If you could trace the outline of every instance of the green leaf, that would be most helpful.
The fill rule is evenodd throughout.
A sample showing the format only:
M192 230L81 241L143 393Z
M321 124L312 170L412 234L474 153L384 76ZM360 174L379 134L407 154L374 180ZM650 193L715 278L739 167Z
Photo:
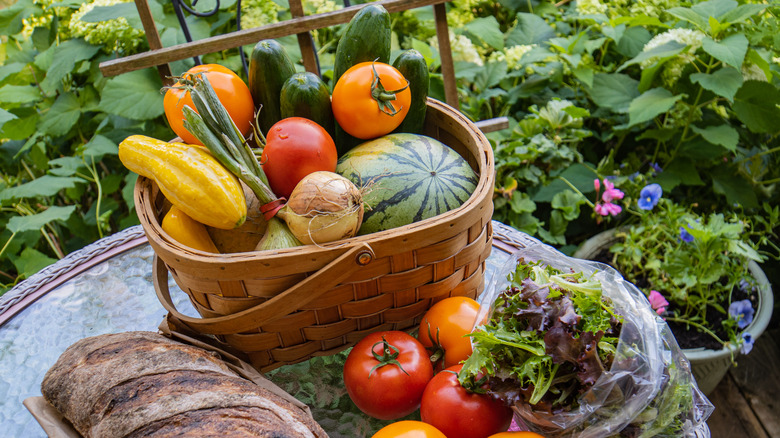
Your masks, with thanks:
M692 130L700 135L711 144L720 145L731 151L735 151L739 141L739 134L737 130L728 125L721 125L717 126L709 126L703 129L692 125Z
M505 45L509 47L517 45L525 45L540 44L556 36L555 30L542 18L536 15L527 13L519 13L517 16L517 25L508 33Z
M0 109L0 128L8 121L18 118L17 116L1 108Z
M44 88L52 87L64 78L67 74L71 73L78 62L92 58L100 49L100 47L92 45L81 39L70 39L56 46L53 46L46 51L52 51L53 57L51 64L48 68L47 74L43 84Z
M163 95L160 91L162 83L155 69L144 69L123 74L108 80L102 92L99 107L102 111L132 119L147 120L160 116L164 113L163 102Z
M702 43L703 50L720 61L737 69L741 69L748 48L749 42L743 34L739 33L728 36L719 42L714 41L710 38L705 38Z
M675 7L667 10L666 12L680 19L691 23L698 27L699 29L703 30L707 28L707 19L689 8L679 7Z
M138 15L138 13L134 3L130 2L123 2L125 3L120 3L109 6L97 6L82 16L81 21L83 22L92 23L111 20L122 17L129 17L133 15Z
M564 178L577 188L581 193L590 193L594 191L593 180L599 176L591 169L583 164L573 164L547 185L542 187L533 197L533 200L537 202L551 202L556 194L571 189L561 178Z
M708 90L731 101L743 83L743 77L740 71L730 67L724 67L712 73L695 73L690 75L691 82L700 84L703 88Z
M0 35L14 35L20 33L24 26L23 20L32 15L40 14L42 11L40 7L29 0L21 0L8 7L0 11Z
M466 30L479 38L490 46L497 50L500 50L504 48L504 36L500 29L499 23L494 16L478 18L466 24Z
M672 95L671 92L663 88L655 88L645 92L641 95L633 100L629 107L629 126L633 126L651 120L657 116L670 110L678 100L682 99L682 95Z
M705 18L713 17L719 19L723 15L733 10L737 7L738 3L733 0L708 0L710 1L701 2L694 5L691 9L702 17Z
M627 75L618 73L612 74L599 73L595 75L590 93L590 97L598 106L610 109L619 113L627 113L631 102L640 95L637 87L639 82Z
M35 133L36 128L39 117L38 112L33 108L20 108L9 111L18 117L7 121L2 127L2 131L0 131L0 138L6 138L14 140L24 140L31 136Z
M666 43L649 50L640 53L630 60L621 65L616 71L619 72L631 65L638 64L646 60L650 60L656 58L660 58L662 59L671 57L680 54L687 46L676 41L670 41Z
M57 260L47 256L39 251L29 247L24 249L19 257L13 260L13 263L16 268L20 278L27 278L49 265L53 264Z
M726 166L722 166L715 170L712 175L714 191L725 196L729 204L736 204L746 208L753 208L758 207L758 199L749 182L742 178L730 168Z
M723 23L733 24L742 22L748 18L761 12L770 5L764 4L743 4L719 17L719 20Z
M33 85L15 85L7 84L0 88L0 103L13 104L23 104L37 101L41 99L40 89Z
M56 206L52 206L40 213L32 215L22 216L13 216L8 222L7 228L14 233L33 230L37 230L49 223L56 220L63 221L67 220L75 210L76 206L71 205L66 207Z
M663 171L655 177L655 182L662 186L664 192L669 192L674 188L680 184L698 186L705 185L701 179L693 161L686 158L677 158L666 166Z
M53 136L62 136L69 132L78 121L81 115L81 107L78 97L73 93L68 92L60 95L48 111L42 116L38 126L39 130Z
M55 176L64 177L73 176L85 165L82 159L74 156L68 156L55 159L50 161L49 164L52 168L49 171L50 174Z
M0 66L0 83L1 83L8 78L13 76L20 72L26 68L26 64L19 62L9 62L4 65Z
M617 43L616 50L621 54L627 57L634 57L640 54L646 43L650 41L652 35L645 27L635 26L627 29Z
M45 175L26 183L18 186L7 188L0 193L0 200L45 197L55 196L60 190L75 187L76 183L84 181L82 179L73 177L60 177Z
M506 76L507 70L507 64L504 60L500 62L490 62L485 65L475 79L474 85L478 91L485 91L495 86Z
M744 123L752 132L776 134L780 131L780 107L777 106L780 101L780 91L773 85L769 83L760 81L746 81L736 94L733 108L738 119Z
M83 153L88 162L90 161L90 157L96 161L103 157L105 155L118 155L118 145L106 137L96 134L86 145L85 143Z

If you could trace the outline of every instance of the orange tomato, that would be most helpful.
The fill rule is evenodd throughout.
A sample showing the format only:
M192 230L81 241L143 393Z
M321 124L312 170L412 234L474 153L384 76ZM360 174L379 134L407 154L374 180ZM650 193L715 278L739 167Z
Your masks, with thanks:
M371 438L446 438L446 436L432 425L420 421L406 420L392 423L384 427L374 434Z
M434 304L426 313L423 318L417 335L419 340L427 349L440 350L439 354L443 354L443 360L437 362L436 369L443 369L458 364L469 357L472 352L471 338L465 335L470 333L475 323L479 310L479 303L468 297L459 296L446 298Z
M254 119L254 105L250 91L245 82L231 70L218 64L204 64L193 67L183 74L184 79L195 74L205 72L205 76L215 91L220 101L225 107L228 113L242 134L247 135L251 129L251 124ZM187 144L203 145L200 141L184 127L183 107L187 105L195 109L189 92L183 89L177 88L181 86L181 82L177 82L174 86L166 91L164 98L165 115L172 130Z
M501 432L490 436L487 438L545 438L545 437L536 433L528 431L514 431L510 432L509 431L505 432Z
M389 133L399 126L408 112L411 101L411 93L408 87L408 82L400 72L390 65L378 62L364 62L355 65L349 69L340 77L335 86L332 95L332 107L334 116L340 127L352 136L366 140L375 138ZM380 90L375 82L377 75L384 91ZM388 106L383 108L381 102L387 102L392 108ZM396 91L394 95L387 92Z

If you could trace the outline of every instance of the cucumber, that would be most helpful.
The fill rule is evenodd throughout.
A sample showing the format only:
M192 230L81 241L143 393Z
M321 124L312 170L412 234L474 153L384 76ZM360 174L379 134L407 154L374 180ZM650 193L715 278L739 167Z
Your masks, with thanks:
M250 91L255 105L259 110L258 117L260 130L265 134L275 122L281 120L280 101L280 94L284 82L295 73L295 67L285 50L277 41L268 39L259 41L253 49L250 61L248 78Z
M417 134L421 134L423 130L427 105L427 100L429 84L429 73L428 66L422 54L418 51L414 49L409 49L401 53L395 60L392 65L409 81L409 88L411 92L411 101L409 111L400 126L393 131L397 133L403 132Z
M360 9L345 27L344 32L338 43L334 63L334 71L331 89L341 76L351 67L361 62L368 62L376 60L380 62L389 63L391 48L391 36L390 17L388 12L381 4L370 3Z
M281 118L296 116L306 118L315 122L324 128L330 135L334 137L334 119L331 105L330 92L327 86L317 75L310 72L297 72L286 80L281 89L280 100Z

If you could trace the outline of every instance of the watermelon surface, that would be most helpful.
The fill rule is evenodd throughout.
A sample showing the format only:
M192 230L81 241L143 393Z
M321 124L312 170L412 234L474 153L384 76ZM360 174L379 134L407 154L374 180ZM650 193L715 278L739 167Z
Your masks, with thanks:
M479 177L463 158L449 147L431 137L406 133L399 133L384 136L364 143L350 150L339 159L336 172L349 179L360 188L367 187L364 199L367 207L359 234L367 234L402 226L438 215L462 205L475 190Z

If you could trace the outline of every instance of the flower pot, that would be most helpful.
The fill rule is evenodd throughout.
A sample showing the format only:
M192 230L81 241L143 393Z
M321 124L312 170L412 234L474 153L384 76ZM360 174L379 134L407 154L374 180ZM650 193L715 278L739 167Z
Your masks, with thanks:
M684 354L691 364L693 374L700 390L706 395L712 392L728 371L732 364L732 356L736 357L739 353L736 347L730 345L718 350L700 348L696 349L682 349ZM758 287L758 307L753 320L744 330L752 335L754 341L762 334L768 325L772 316L773 306L773 295L770 283L762 270L757 263L750 261L748 265L749 272L756 280ZM592 259L618 241L614 229L602 232L585 241L578 250L574 253L574 257L585 259Z

